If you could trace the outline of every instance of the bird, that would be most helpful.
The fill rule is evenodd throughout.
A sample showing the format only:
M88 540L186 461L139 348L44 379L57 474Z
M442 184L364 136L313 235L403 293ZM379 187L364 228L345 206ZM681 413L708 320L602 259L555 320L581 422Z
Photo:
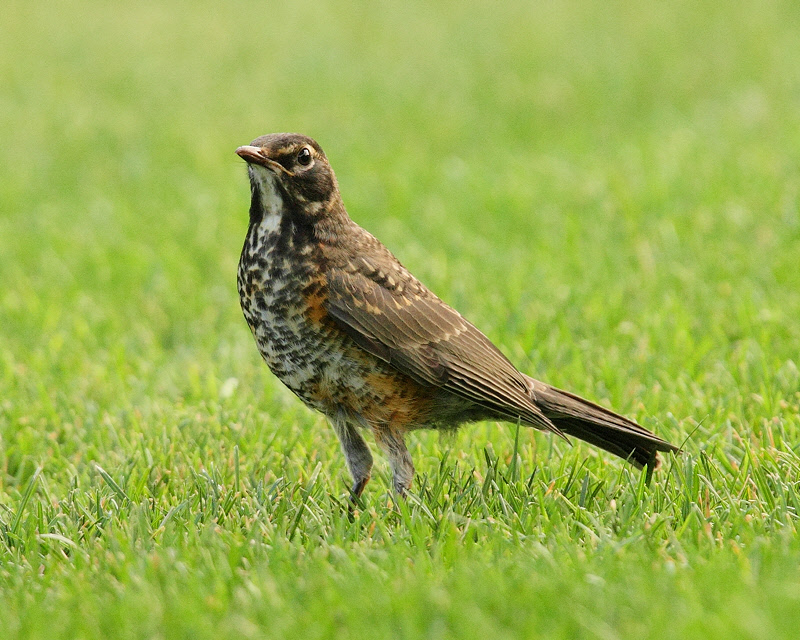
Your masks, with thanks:
M235 151L247 164L251 193L249 223L238 266L237 283L242 311L262 357L274 375L306 405L326 415L338 438L352 481L349 497L357 502L372 474L373 458L364 436L370 434L389 461L393 490L403 497L411 488L415 469L405 441L407 433L422 428L452 431L463 424L486 420L504 421L547 431L566 439L572 435L624 459L651 475L658 462L658 452L675 452L680 449L631 420L575 394L554 387L524 374L478 329L423 285L379 240L348 217L333 169L318 142L296 132L263 135Z

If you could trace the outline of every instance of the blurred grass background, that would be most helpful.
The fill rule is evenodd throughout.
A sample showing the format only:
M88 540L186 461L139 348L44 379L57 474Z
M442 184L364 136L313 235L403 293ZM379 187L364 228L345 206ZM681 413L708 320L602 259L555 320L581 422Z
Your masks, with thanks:
M0 392L0 626L12 637L328 637L333 634L445 637L693 637L791 637L798 624L800 381L800 177L800 13L793 3L634 2L310 3L111 2L68 0L54 4L10 1L0 21ZM582 445L569 448L531 431L521 432L516 459L513 428L488 424L464 429L452 443L426 433L414 437L419 497L393 508L381 459L362 515L350 524L340 510L347 475L331 430L277 383L259 359L238 307L234 272L247 222L249 186L235 147L273 131L299 131L317 139L330 157L351 216L383 240L417 276L479 326L526 372L614 406L687 449L645 488L621 463Z

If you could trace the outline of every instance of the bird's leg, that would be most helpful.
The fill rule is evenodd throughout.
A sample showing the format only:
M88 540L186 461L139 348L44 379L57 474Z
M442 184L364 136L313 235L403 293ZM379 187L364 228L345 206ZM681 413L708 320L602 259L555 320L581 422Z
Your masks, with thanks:
M410 489L414 474L414 467L411 456L405 444L403 435L401 431L390 426L379 426L372 429L378 445L387 456L392 470L394 491L401 496L405 496L406 492Z
M347 466L353 480L353 485L351 491L351 499L354 503L361 495L370 477L373 460L367 444L355 425L343 415L337 415L332 423L339 439L345 458Z

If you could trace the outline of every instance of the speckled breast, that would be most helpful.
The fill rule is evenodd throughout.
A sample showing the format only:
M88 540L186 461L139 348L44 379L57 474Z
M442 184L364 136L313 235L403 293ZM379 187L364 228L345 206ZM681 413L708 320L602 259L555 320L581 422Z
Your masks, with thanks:
M374 363L328 320L325 310L325 275L320 272L318 250L313 244L300 244L283 229L265 230L269 225L252 225L245 243L238 267L238 287L242 309L263 358L273 373L306 404L331 416L342 406L356 408L372 400L365 386L365 379L371 374Z

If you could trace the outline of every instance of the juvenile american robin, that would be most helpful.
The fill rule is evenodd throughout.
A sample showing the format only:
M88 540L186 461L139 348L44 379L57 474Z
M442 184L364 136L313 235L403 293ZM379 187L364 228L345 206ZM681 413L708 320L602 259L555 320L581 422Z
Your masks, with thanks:
M235 152L247 162L251 188L249 226L238 266L238 289L243 312L262 356L273 373L308 406L327 415L338 437L353 481L352 497L360 496L370 477L373 459L362 434L370 431L390 462L395 491L402 495L410 488L415 470L404 440L407 432L421 428L452 429L464 423L486 420L506 421L579 438L649 470L657 465L657 452L678 451L674 446L630 420L567 391L563 391L521 373L486 336L417 280L380 241L349 218L342 201L336 177L321 147L311 138L296 134L273 134L260 137Z

